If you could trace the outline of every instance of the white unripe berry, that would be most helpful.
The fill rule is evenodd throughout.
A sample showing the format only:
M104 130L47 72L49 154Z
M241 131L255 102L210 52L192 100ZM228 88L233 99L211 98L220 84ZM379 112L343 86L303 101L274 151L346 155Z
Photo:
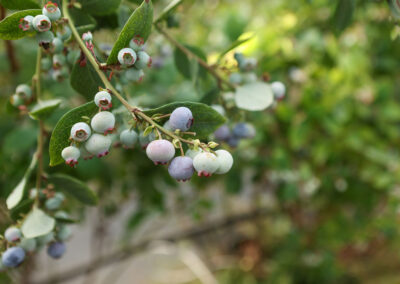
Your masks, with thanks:
M18 241L21 237L22 235L20 229L19 229L15 227L10 227L5 231L4 235L5 239L9 242L14 242Z
M16 89L16 94L22 98L22 99L26 100L31 98L32 96L32 91L31 89L28 85L24 84L20 84L22 85L18 85Z
M87 140L90 136L91 134L91 130L90 126L86 123L82 122L80 122L73 125L70 132L70 138L75 141L79 142L83 142Z
M115 128L115 117L112 113L107 111L103 111L98 113L92 118L91 123L92 130L98 133L102 133L102 134L106 135L113 132Z
M175 153L175 149L173 145L170 141L162 139L160 140L155 140L150 143L147 147L146 149L146 153L149 159L151 159L156 165L161 164L166 164L174 157Z
M110 93L106 91L99 91L95 96L94 100L95 104L103 110L107 110L111 108L112 106L112 99Z
M109 152L110 147L112 143L112 141L110 137L94 133L88 140L85 144L85 148L91 153L99 158L107 155Z
M36 39L39 45L47 45L51 43L54 39L54 34L50 31L44 31L46 32L37 33L36 35Z
M271 84L271 86L275 99L279 100L283 98L284 97L286 92L286 88L284 84L282 82L276 81Z
M45 32L50 30L51 28L51 22L49 18L47 16L43 15L38 15L34 17L33 22L33 28L39 32Z
M131 49L132 48L135 51L139 51L142 47L144 44L144 39L140 37L135 37L130 41L129 45Z
M10 103L15 107L18 107L23 105L24 104L24 100L19 96L17 94L13 94L15 95L12 95L10 99Z
M28 252L32 252L35 251L36 247L37 247L37 243L36 239L32 238L28 239L23 237L19 245L22 248L26 251Z
M61 12L57 4L50 1L43 7L42 11L43 15L47 16L50 20L55 21L61 18Z
M65 27L60 31L59 29L57 32L57 36L61 38L64 42L65 41L71 38L72 33L71 29L67 26L63 26Z
M82 39L85 41L92 41L93 37L92 33L90 31L86 33L85 32L82 36Z
M78 160L80 156L80 151L77 147L73 146L70 146L63 149L61 154L63 159L65 160L66 164L72 167L74 167L77 163L78 165Z
M33 29L33 21L34 17L29 15L22 18L20 19L20 23L19 28L23 30L24 31L29 31Z
M203 176L208 177L215 173L219 167L219 163L216 156L212 153L208 152L204 152L195 156L193 160L193 165L195 169L198 173L198 176Z
M125 148L130 149L128 148L133 148L138 139L138 134L133 130L127 129L123 131L122 131L120 135L120 140L124 147Z
M125 48L121 50L120 50L118 54L118 60L121 65L126 66L131 66L136 63L137 57L137 56L134 50L130 48Z
M131 68L127 70L125 74L127 80L133 82L137 83L142 81L144 76L144 71L141 69L139 69Z
M224 150L216 150L215 153L217 157L217 160L219 164L219 166L216 172L214 173L219 174L224 174L228 172L232 168L233 162L233 158L231 154L228 151Z
M190 149L188 149L185 154L185 156L187 156L191 158L192 159L193 159L199 154L203 152L204 151L200 148L196 149L198 150Z
M144 132L141 132L139 135L139 142L142 148L142 149L146 149L149 144L151 141L155 140L155 136L154 132L153 132L146 136L144 136Z
M151 57L145 52L143 51L138 51L137 54L137 59L135 65L136 68L139 69L144 69L147 67L151 67L152 61Z

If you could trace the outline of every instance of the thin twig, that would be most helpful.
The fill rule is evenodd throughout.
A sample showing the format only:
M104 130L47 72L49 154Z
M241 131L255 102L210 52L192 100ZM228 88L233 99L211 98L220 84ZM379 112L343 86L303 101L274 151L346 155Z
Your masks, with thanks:
M19 71L19 67L20 67L15 53L15 49L13 45L12 41L8 40L4 40L5 44L7 55L10 65L10 69L12 73L16 73ZM4 7L0 6L0 21L4 19L6 16L6 10Z

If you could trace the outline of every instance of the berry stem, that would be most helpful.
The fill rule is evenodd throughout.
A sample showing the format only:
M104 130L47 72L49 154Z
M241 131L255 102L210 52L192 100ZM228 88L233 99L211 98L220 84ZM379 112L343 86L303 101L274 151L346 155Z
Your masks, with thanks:
M38 206L39 204L39 190L40 190L43 173L43 157L44 137L44 132L45 132L44 128L44 124L40 119L39 124L38 142L37 149L36 154L35 154L38 161L37 171L36 180L36 187L37 193L35 199L35 205Z

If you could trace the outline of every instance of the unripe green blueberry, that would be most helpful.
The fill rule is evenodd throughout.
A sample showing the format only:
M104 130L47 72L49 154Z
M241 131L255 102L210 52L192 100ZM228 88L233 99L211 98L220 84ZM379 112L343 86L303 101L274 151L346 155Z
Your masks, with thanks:
M151 159L156 165L161 164L166 164L174 157L175 153L175 149L173 145L170 141L163 139L159 139L161 140L155 140L149 143L149 144L146 149L146 153L149 159Z
M45 205L46 209L47 209L52 211L57 210L61 207L63 201L55 197L53 197L46 200Z
M129 45L132 50L137 51L141 50L144 44L144 39L140 37L135 37L130 41Z
M237 62L239 66L239 67L243 65L245 60L245 58L243 54L241 53L236 52L234 55L234 57Z
M23 237L19 245L22 248L26 251L28 252L32 252L35 251L36 247L37 247L37 243L36 239L32 238L28 239Z
M57 192L56 194L55 192L54 198L56 198L62 202L66 201L65 200L65 195L63 193L59 192Z
M93 36L91 32L90 31L85 33L82 35L82 40L88 42L92 41L93 40Z
M61 219L69 219L70 217L68 213L64 211L60 211L62 210L58 211L54 214L55 219L56 218Z
M174 129L178 129L182 131L186 131L193 125L194 119L192 113L190 109L186 107L178 107L171 113L169 121L170 126Z
M55 242L50 244L47 250L48 255L54 259L58 259L62 257L66 250L66 247L64 243L60 242Z
M64 50L64 46L63 42L60 38L56 37L55 37L52 42L51 47L52 52L55 53L60 53Z
M130 129L125 129L127 130L122 131L120 135L120 140L124 147L128 149L131 148L133 148L138 139L138 135L134 130Z
M112 141L110 137L95 133L87 140L86 144L85 142L85 147L91 154L95 155L100 158L106 156L109 152L110 147L112 143Z
M19 229L16 227L10 227L8 228L7 228L4 234L5 239L9 242L14 242L19 241L22 235L20 229Z
M23 30L24 31L29 31L33 29L33 23L34 17L29 15L22 18L20 19L20 23L19 28Z
M188 149L185 154L185 156L190 157L193 161L195 157L199 154L203 152L204 151L200 148L196 149L198 150L192 149Z
M153 132L146 136L145 137L144 132L141 132L139 135L139 142L142 148L142 149L146 149L149 144L151 141L155 140L155 134Z
M138 51L137 54L137 59L135 65L136 68L139 69L144 69L147 67L151 67L152 61L151 57L145 52L143 51Z
M78 122L80 123L75 123L72 127L70 133L70 139L71 139L78 142L83 142L87 140L90 137L91 133L91 129L89 125L87 123L83 122Z
M18 107L23 105L24 104L24 100L19 96L16 94L15 94L11 96L10 101L11 105L15 106L13 107Z
M24 260L25 258L25 251L20 247L10 247L3 253L2 258L2 262L5 267L9 267L11 268L19 266Z
M276 100L280 100L284 98L286 92L286 88L284 84L282 82L276 81L272 83L271 86L274 96Z
M42 11L43 15L47 16L50 20L55 21L61 18L61 12L57 4L50 1L43 7Z
M175 157L171 162L168 168L168 171L171 177L172 177L178 181L189 181L192 176L194 172L193 161L190 157L182 156L184 157L180 156L179 157Z
M106 91L99 91L95 96L94 101L97 106L103 110L107 110L111 108L112 106L112 99L110 93Z
M242 83L243 79L241 74L237 72L233 73L229 76L229 82L231 82L233 84L237 84L237 85Z
M80 56L80 51L76 50L70 50L67 55L67 62L72 65L76 63Z
M126 75L126 79L129 81L137 83L142 81L144 76L144 73L142 69L131 68L127 70L125 74Z
M62 54L55 54L53 57L53 68L55 69L59 69L63 66L65 65L66 61L66 57Z
M113 132L115 128L115 117L111 112L105 111L103 111L98 113L92 118L91 123L92 130L98 133L102 133L102 134L106 135Z
M63 26L65 27L60 31L58 29L57 34L57 36L63 40L64 41L69 40L72 34L72 33L71 29L67 26Z
M60 225L62 226L59 226L56 236L57 239L61 241L65 241L70 238L71 234L72 234L71 230L68 226L64 225Z
M203 176L208 177L215 173L219 167L219 164L216 156L213 154L209 152L205 152L198 154L193 160L193 165L195 169L198 173L198 176Z
M25 84L20 84L22 85L18 85L16 89L16 94L22 98L22 99L27 100L31 98L32 96L32 92L31 87Z
M39 45L48 45L52 42L54 38L54 34L50 31L46 31L46 32L37 33L36 35L36 39Z
M246 84L250 84L256 82L258 80L257 75L253 72L245 72L247 73L243 73L242 78L243 83Z
M80 156L80 151L77 147L73 146L69 146L63 149L61 154L67 165L73 167L78 164L78 160Z
M45 71L49 71L52 67L52 61L51 59L46 57L47 58L42 58L41 61L41 69Z
M54 232L49 232L48 234L41 236L37 238L36 238L38 246L40 247L49 243L54 240Z
M254 58L245 58L239 66L243 71L249 71L254 70L257 66L257 60Z
M217 140L222 141L227 141L231 136L231 131L228 125L223 125L217 129L214 133L214 136Z
M65 80L63 79L66 79L68 74L67 75L64 68L60 69L51 70L54 72L52 72L52 76L53 80L57 82L61 82Z
M225 174L232 168L233 162L233 158L231 154L228 151L224 150L218 150L214 152L217 157L217 160L219 164L219 166L215 173L218 174Z
M43 15L39 15L35 16L32 23L35 30L39 32L45 32L50 30L51 28L51 22L49 18L47 16Z
M120 50L118 54L118 60L121 65L127 67L127 66L131 66L136 63L137 57L136 53L133 49L129 48L124 48Z

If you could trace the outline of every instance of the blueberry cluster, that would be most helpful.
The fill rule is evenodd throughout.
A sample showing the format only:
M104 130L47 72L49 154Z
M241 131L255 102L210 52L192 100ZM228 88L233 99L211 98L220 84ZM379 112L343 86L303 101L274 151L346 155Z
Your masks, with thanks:
M18 85L16 89L15 94L11 95L10 102L13 106L18 108L22 110L27 108L25 107L31 103L32 103L33 99L33 94L32 90L30 86L25 84L20 84L22 85Z
M152 63L152 59L144 50L144 42L143 38L139 37L135 37L129 42L129 47L121 49L118 54L118 59L119 63L122 68L126 68L125 76L128 81L133 82L142 82L144 75L144 69L151 67Z
M256 131L253 125L249 123L241 122L235 124L232 128L228 125L226 124L218 128L214 133L214 135L215 139L221 142L225 142L226 143L232 147L237 147L242 139L252 139L256 135Z
M64 221L71 218L65 211L59 210L62 204L65 200L65 196L60 192L55 193L47 188L47 189L40 190L32 189L30 192L30 198L35 199L38 194L40 200L45 203L45 207L48 211L57 221L54 230L47 234L34 238L25 238L18 226L12 226L6 229L4 233L4 238L2 246L6 248L4 252L2 253L0 261L0 270L7 268L13 268L19 266L25 259L27 255L38 251L47 245L47 252L49 256L55 259L61 258L67 249L64 242L70 238L71 234L71 230Z
M105 90L101 90L95 95L94 102L99 108L99 112L91 119L90 124L83 122L74 123L70 131L70 135L71 145L63 149L62 156L66 163L72 167L78 164L78 160L82 155L84 159L91 159L94 155L100 158L107 155L112 144L112 140L108 134L110 134L115 130L115 115L108 111L112 106L112 99L110 93Z

